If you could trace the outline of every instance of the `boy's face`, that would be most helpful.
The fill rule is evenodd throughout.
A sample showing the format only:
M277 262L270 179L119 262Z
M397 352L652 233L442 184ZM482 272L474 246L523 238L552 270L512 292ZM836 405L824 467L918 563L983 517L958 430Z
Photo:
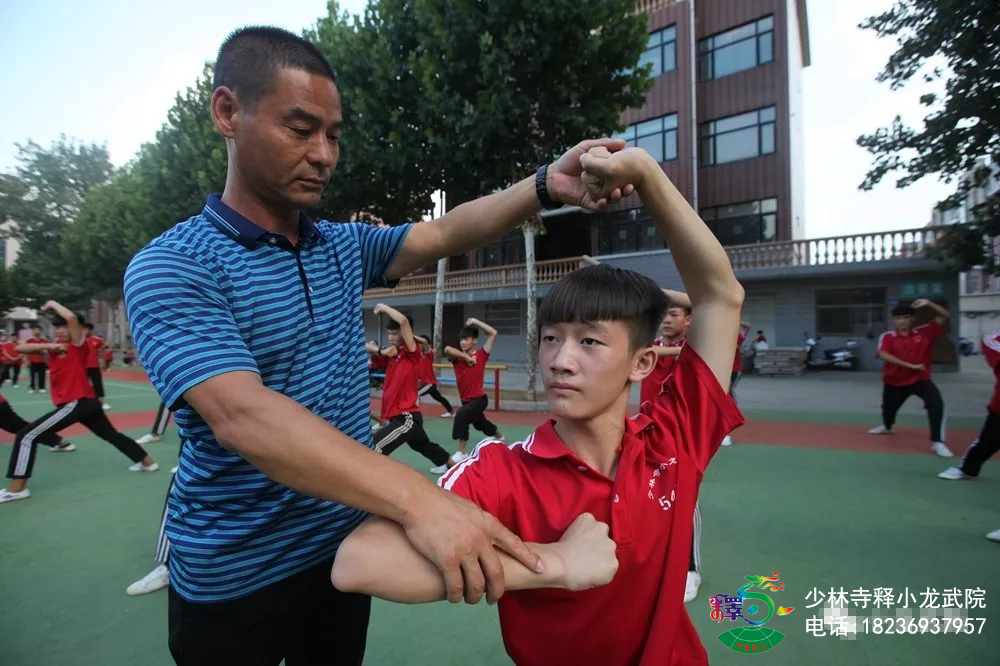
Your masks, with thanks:
M388 339L390 345L397 347L401 347L403 343L403 337L400 330L387 329Z
M36 326L33 330L33 335L37 338L43 337L42 336L42 329L37 327Z
M471 353L476 347L479 339L472 337L464 337L460 339L460 346L462 351L466 353Z
M691 322L691 316L687 314L683 308L670 308L663 320L660 327L660 332L661 336L669 340L677 340L686 336L688 328Z
M620 411L620 419L625 417L630 382L639 382L652 371L656 361L655 352L648 346L631 352L628 329L620 321L587 323L562 323L543 326L541 330L538 358L549 407L554 416L575 421L586 421L605 414L612 409Z
M893 324L896 331L906 332L912 329L914 324L915 318L913 315L893 315Z
M69 329L67 325L63 325L59 326L55 326L54 331L55 337L58 342L66 342L70 340L70 336Z

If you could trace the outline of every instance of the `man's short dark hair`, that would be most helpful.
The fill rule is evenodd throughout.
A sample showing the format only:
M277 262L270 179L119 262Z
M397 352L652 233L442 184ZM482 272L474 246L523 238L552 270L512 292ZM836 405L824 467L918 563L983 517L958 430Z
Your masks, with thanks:
M539 326L563 323L611 321L622 322L628 331L631 351L651 345L668 308L668 298L653 280L637 272L602 264L579 269L559 281L544 298L538 313Z
M672 309L682 309L688 317L692 315L692 308L690 307L680 305L675 303L671 301L668 305L668 311Z
M55 314L52 314L51 321L54 326L64 326L68 325L67 320L60 316ZM86 327L87 323L85 317L82 313L75 313L79 325Z
M893 308L891 312L892 316L915 316L916 312L914 308L910 304L906 303L900 303Z
M94 326L92 323L88 322L84 324L83 323L83 327L92 332L94 330Z
M390 318L387 323L387 329L391 331L397 331L401 329L400 324L393 319ZM408 322L409 322L411 329L413 325L413 318L409 315L405 315Z
M220 47L214 69L213 90L223 86L233 90L242 103L251 108L272 89L277 71L281 68L296 69L326 77L335 82L334 72L322 53L312 44L301 37L281 28L266 26L248 26L233 31Z
M466 326L461 329L460 336L461 339L470 338L478 340L479 336L479 329L475 327Z

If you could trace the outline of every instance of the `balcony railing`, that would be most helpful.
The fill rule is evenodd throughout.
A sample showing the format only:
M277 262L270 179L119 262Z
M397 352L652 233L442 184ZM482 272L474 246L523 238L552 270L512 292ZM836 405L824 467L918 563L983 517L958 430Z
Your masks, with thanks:
M758 269L789 268L834 265L874 263L896 259L919 258L943 235L945 229L931 227L911 230L734 246L725 248L736 273ZM445 275L445 291L524 286L526 282L526 265L519 264L450 272ZM370 289L365 294L366 298L434 293L437 275L433 274L404 277L395 289ZM541 284L553 283L586 264L580 256L561 259L536 262L536 283Z
M637 0L636 5L636 13L651 13L654 11L663 7L675 4L678 0Z

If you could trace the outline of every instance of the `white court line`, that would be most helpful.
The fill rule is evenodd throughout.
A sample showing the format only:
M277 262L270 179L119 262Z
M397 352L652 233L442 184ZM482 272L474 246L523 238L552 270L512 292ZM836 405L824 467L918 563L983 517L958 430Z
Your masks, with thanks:
M17 407L43 404L48 405L53 405L51 399L43 399L41 400L33 398L29 400L16 400L14 403ZM149 397L148 393L137 393L133 394L126 394L111 396L114 402L124 399L129 400ZM10 401L10 393L8 392L4 394ZM110 413L112 413L116 410L112 409ZM145 411L155 411L153 410L142 410ZM110 398L108 402L113 402Z

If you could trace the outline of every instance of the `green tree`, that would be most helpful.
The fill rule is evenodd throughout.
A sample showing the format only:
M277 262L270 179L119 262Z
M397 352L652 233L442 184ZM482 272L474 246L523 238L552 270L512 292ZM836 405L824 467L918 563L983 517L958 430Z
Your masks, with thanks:
M1000 165L1000 106L997 102L1000 88L1000 4L993 0L899 0L892 8L863 22L860 28L874 31L879 37L894 38L899 45L876 79L897 90L917 78L926 83L943 83L943 94L928 93L921 96L921 104L929 110L921 129L907 126L898 114L891 126L860 137L857 142L874 156L874 162L860 188L868 191L890 174L899 173L895 186L904 188L931 174L958 185L954 195L937 204L942 211L960 205L971 188L982 186L990 171L977 160L988 157ZM1000 268L985 239L1000 235L1000 193L974 208L972 224L949 229L945 239L934 251L950 267L961 270L983 264L996 274Z

